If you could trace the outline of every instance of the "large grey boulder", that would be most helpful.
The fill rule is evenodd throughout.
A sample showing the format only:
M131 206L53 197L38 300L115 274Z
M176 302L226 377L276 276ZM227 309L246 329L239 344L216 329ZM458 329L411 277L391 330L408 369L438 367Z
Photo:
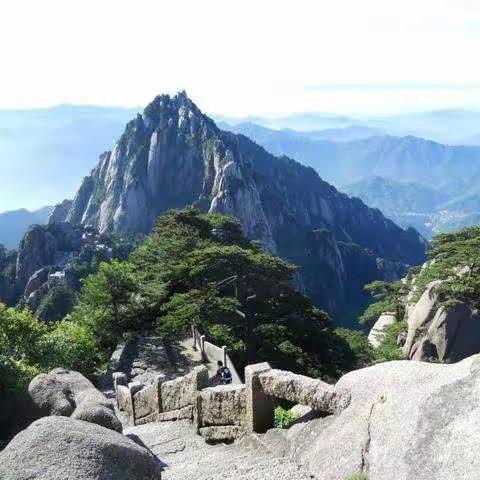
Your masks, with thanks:
M351 392L351 401L348 407L339 414L295 425L284 434L288 442L282 448L286 455L308 468L317 480L344 480L357 473L362 473L370 480L394 479L399 480L471 480L477 478L480 470L480 434L480 356L476 355L458 363L450 365L408 361L390 362L351 372L340 379L336 388L345 388Z
M0 454L0 479L5 480L159 480L161 475L161 463L150 451L121 434L97 425L65 417L45 417L35 422L16 436Z
M446 307L440 307L437 311L427 331L427 337L436 347L439 361L455 362L472 355L480 352L480 318L477 313L472 311L464 302L456 302Z
M437 309L437 305L436 305L439 295L439 287L443 281L437 280L428 284L425 290L418 301L413 307L407 308L407 313L406 318L408 326L407 338L403 347L403 351L406 356L410 356L411 350L420 332L427 327L429 323L433 318Z
M118 432L122 432L122 424L115 415L113 405L100 404L96 402L87 400L80 403L72 413L71 418L97 424L110 429L114 430Z
M72 387L69 383L64 381L55 374L38 374L30 383L28 390L34 404L39 410L40 415L53 415L70 416L73 412L75 408L75 404Z
M403 352L410 359L423 361L438 360L446 363L459 361L472 355L480 352L480 318L477 312L464 302L457 301L443 306L439 300L439 288L442 283L440 279L429 284L416 304L406 306L406 318L408 325L407 337L403 346ZM459 269L457 274L461 275L464 269Z
M115 415L112 402L96 389L92 383L80 373L61 368L57 368L46 374L40 374L31 381L28 391L41 416L52 415L71 416L75 418L95 423L117 431L121 431L121 424Z

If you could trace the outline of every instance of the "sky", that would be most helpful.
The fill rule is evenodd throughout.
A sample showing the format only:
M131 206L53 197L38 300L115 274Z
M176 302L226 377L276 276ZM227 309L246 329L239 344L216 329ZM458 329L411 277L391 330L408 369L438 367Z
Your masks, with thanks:
M441 108L480 108L480 71L478 57L480 49L480 0L182 0L16 0L0 2L0 108L44 107L64 103L133 106L144 106L158 93L173 93L184 88L204 111L236 117L249 115L278 116L301 111L317 111L356 114L385 114Z

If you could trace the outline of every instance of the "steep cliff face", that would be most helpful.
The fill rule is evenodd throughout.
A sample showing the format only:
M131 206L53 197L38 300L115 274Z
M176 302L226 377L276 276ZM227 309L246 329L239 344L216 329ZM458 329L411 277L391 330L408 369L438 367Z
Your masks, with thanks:
M412 264L420 263L424 257L424 244L415 231L404 231L388 220L377 210L367 208L359 199L351 199L320 179L315 171L285 157L277 158L244 136L222 131L194 105L184 92L173 97L159 96L139 115L127 125L125 132L112 150L101 155L99 164L83 182L71 206L63 219L74 224L93 225L101 231L132 231L146 233L151 229L157 216L169 209L192 204L209 211L235 215L241 222L245 232L250 238L259 240L268 251L278 254L302 267L298 280L317 303L334 312L340 311L342 302L351 293L344 288L355 285L355 297L359 296L366 279L361 271L358 278L352 278L349 258L339 244L354 246L365 258L375 278L385 278L385 261ZM58 220L61 215L57 209L53 214Z
M35 312L40 302L53 286L66 282L65 275L59 273L64 271L70 259L78 255L82 244L83 228L74 227L67 223L53 223L47 226L34 225L29 228L20 243L18 250L7 251L0 245L0 302L12 305L19 301L23 304L28 306ZM57 275L51 275L57 271Z

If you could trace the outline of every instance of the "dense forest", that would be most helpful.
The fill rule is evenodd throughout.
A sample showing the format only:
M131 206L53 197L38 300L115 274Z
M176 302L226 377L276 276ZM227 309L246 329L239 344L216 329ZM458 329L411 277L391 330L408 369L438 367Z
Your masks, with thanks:
M188 331L194 323L215 343L227 346L230 355L240 368L249 363L267 360L277 367L329 380L335 379L345 372L371 363L372 354L364 333L340 328L334 329L330 315L314 306L309 298L295 289L292 280L297 268L278 257L264 252L259 243L248 240L243 234L240 225L234 218L216 214L204 214L192 208L171 211L159 218L151 234L144 239L125 261L115 259L99 263L95 272L85 277L80 290L73 300L74 307L64 318L54 322L43 322L27 308L0 306L0 400L5 419L24 394L30 380L38 373L60 366L77 370L95 380L105 369L111 352L126 332L154 332L162 336L166 342L174 342Z

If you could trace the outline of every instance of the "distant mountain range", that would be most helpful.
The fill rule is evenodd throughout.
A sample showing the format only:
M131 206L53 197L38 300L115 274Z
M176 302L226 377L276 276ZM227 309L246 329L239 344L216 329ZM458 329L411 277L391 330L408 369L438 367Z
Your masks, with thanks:
M450 146L411 136L403 137L375 136L358 140L338 141L319 139L318 132L296 132L289 130L272 130L249 122L232 126L223 123L223 127L250 137L275 155L286 155L314 168L322 178L349 194L361 198L367 205L378 208L402 227L413 226L428 238L437 232L448 231L477 223L480 216L480 146Z
M428 237L434 232L476 223L480 215L480 146L451 146L417 137L421 135L448 143L480 143L480 111L447 110L433 112L369 119L319 113L305 113L277 119L250 118L262 126L251 122L232 125L221 121L236 121L226 118L216 117L219 128L246 135L276 155L286 155L314 168L327 181L353 194L349 187L355 184L355 194L371 205L379 208L402 226L413 225ZM12 210L23 207L33 210L44 204L53 204L67 197L72 198L78 183L97 163L99 152L108 150L138 109L64 105L45 109L23 110L0 110L0 179L2 190L0 210ZM382 203L379 191L372 200L372 177L383 177L390 192L396 182L409 183L406 201L412 201L414 192L421 194L416 205L423 201L420 187L432 188L444 199L430 212L401 208L394 209L387 197ZM407 187L402 185L396 194L401 199ZM7 244L11 246L10 240L4 235Z
M343 139L350 140L365 138L379 135L402 136L414 136L431 140L448 145L480 145L480 111L473 110L451 109L449 110L440 110L384 116L356 116L345 116L328 113L300 113L278 118L250 117L239 119L217 116L213 118L217 121L224 122L230 125L237 125L241 123L250 123L276 130L288 129L307 132L321 131L321 139L340 141Z
M0 204L0 211L14 210L23 207L32 210L48 204L53 204L64 198L73 195L80 179L88 173L98 160L98 154L109 148L114 140L123 130L126 123L138 110L95 106L75 106L65 105L51 108L23 110L0 110L0 185L1 189Z
M47 223L49 217L54 207L47 206L32 212L25 209L22 209L0 213L0 245L3 245L9 249L17 248L20 241L29 226L33 224L38 224L42 225Z
M0 199L0 211L13 210L20 208L35 209L47 204L53 204L74 194L79 179L86 175L97 162L99 153L108 149L123 130L125 125L140 109L111 107L63 105L49 108L20 110L0 110L0 177L2 192ZM321 140L346 143L382 136L413 136L435 140L444 144L480 144L480 112L457 110L440 111L378 118L354 117L325 113L303 113L275 119L253 117L249 120L253 123L274 129L289 129L281 135L288 134L305 143L301 150L296 149L300 161L311 164L319 147L309 142ZM216 116L215 120L224 128L220 121L237 124L237 120ZM285 153L293 156L292 151L280 145L278 149L271 149L275 153ZM326 172L319 172L325 178L331 180ZM362 179L357 177L348 180L349 183ZM252 139L259 139L250 131Z

